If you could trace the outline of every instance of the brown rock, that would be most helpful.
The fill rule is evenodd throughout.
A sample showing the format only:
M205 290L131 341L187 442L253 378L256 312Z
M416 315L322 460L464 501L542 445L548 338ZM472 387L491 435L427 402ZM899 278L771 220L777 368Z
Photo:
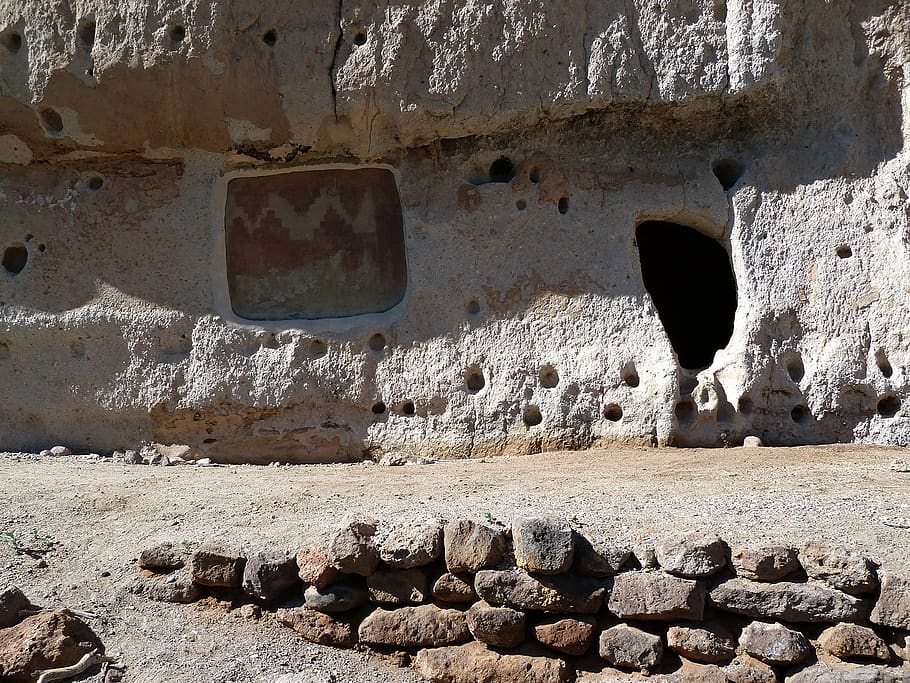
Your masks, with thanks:
M296 559L299 577L305 584L314 586L318 589L322 589L340 580L340 573L332 565L328 551L324 548L316 546L305 546L299 550Z
M609 663L618 667L645 671L649 671L659 664L663 656L663 645L660 637L621 623L601 633L599 644L599 655Z
M459 574L445 573L434 584L432 590L433 597L438 600L445 602L456 603L471 603L475 601L477 596L473 586L474 577L469 574Z
M367 587L372 601L379 604L389 605L412 604L419 604L426 601L428 594L428 582L425 573L419 569L396 570L378 570L367 578Z
M0 628L5 628L14 625L20 621L20 611L25 610L32 609L33 605L19 588L14 586L9 586L0 591Z
M379 551L374 542L373 538L377 529L377 521L370 519L353 519L335 532L329 543L328 549L331 565L342 573L368 576L375 571L379 563Z
M709 603L722 610L759 618L772 618L790 622L819 623L854 622L863 619L868 613L868 606L864 601L836 590L818 585L788 582L766 583L755 582L740 578L734 578L720 583L709 591Z
M580 616L573 618L566 618L549 620L541 623L534 627L534 635L537 641L549 648L561 653L572 656L580 656L585 654L594 642L596 622L593 617Z
M675 652L693 661L708 663L715 663L730 659L735 653L736 641L730 631L718 624L710 623L694 623L674 626L669 629L667 635L667 643L669 648Z
M631 549L613 545L600 539L592 539L580 534L576 534L575 543L575 571L585 575L599 578L616 575L632 555Z
M302 607L287 609L279 609L276 613L277 620L295 631L308 641L322 645L346 648L353 647L356 643L356 633L352 624L346 621L336 619L329 615Z
M514 553L517 566L533 573L547 575L562 574L571 568L574 557L574 533L567 520L555 517L527 517L514 520L512 526L512 536Z
M813 654L813 649L803 634L776 623L753 622L742 630L739 640L740 645L744 651L760 660L772 665L789 665L803 662Z
M471 637L465 614L458 610L440 608L433 605L423 605L418 607L406 607L390 611L380 608L371 613L360 625L358 632L360 642L373 645L405 647L436 647L467 642Z
M874 571L875 567L869 559L856 552L843 547L824 544L810 541L799 553L799 559L808 576L813 579L824 582L832 587L854 595L863 595L875 593L879 587Z
M409 526L392 531L381 545L380 552L380 559L391 567L402 569L426 566L436 561L442 556L443 548L443 524L441 520L430 520L422 524Z
M319 590L314 586L309 586L304 592L305 606L312 610L332 614L354 610L366 604L369 599L369 594L365 586L364 579L360 577L350 577L344 580Z
M242 585L243 573L246 560L240 553L212 544L204 544L193 553L189 566L193 581L203 586L238 588Z
M174 545L170 543L164 543L144 550L139 553L138 564L140 568L158 572L169 572L184 567L189 558L189 553L185 548Z
M502 558L506 549L505 533L500 529L469 520L462 520L446 524L444 528L444 550L446 565L451 573L476 572L482 569L496 566Z
M15 626L0 630L0 680L12 683L34 683L34 671L69 666L79 661L83 655L96 649L103 652L103 645L91 628L65 609L41 613L26 618Z
M774 670L766 664L746 654L740 654L729 664L722 669L731 683L777 683L777 676Z
M281 598L292 589L296 587L299 592L299 583L298 568L294 557L290 557L286 554L278 554L260 553L249 558L245 564L242 583L243 589L248 595L263 601L274 601Z
M871 615L871 621L875 624L905 630L910 630L910 569L893 566L885 566L879 573L881 584L881 592Z
M870 628L854 624L841 623L827 629L819 636L818 644L821 649L830 654L842 659L860 658L881 660L886 662L890 660L890 651L885 641Z
M190 603L199 600L202 596L203 592L201 587L193 581L188 569L182 569L166 574L157 574L150 572L146 572L129 584L128 590L135 594L157 602L180 603Z
M500 607L493 607L481 600L470 607L466 614L469 630L476 640L493 646L505 648L513 648L518 646L525 640L526 628L526 619L524 613L510 608Z
M564 575L544 577L533 576L522 570L485 570L477 573L475 577L475 590L482 599L493 605L502 605L521 610L531 610L555 613L570 613L593 614L599 610L603 601L604 586L596 580L575 575Z
M701 582L680 578L657 572L627 572L616 576L608 603L608 609L621 618L637 620L674 620L678 619L701 620L703 615L705 600L705 588Z
M721 539L716 536L708 536L700 534L691 534L683 537L665 538L658 542L655 547L658 563L665 571L678 576L694 578L711 576L726 566L727 547Z
M762 547L741 549L732 554L732 564L736 575L750 580L770 582L778 581L800 570L801 566L794 548L782 546L766 546Z
M570 679L566 663L559 659L511 654L506 655L491 651L482 643L472 642L464 646L421 650L416 657L416 666L423 677L434 683L543 683L564 683Z

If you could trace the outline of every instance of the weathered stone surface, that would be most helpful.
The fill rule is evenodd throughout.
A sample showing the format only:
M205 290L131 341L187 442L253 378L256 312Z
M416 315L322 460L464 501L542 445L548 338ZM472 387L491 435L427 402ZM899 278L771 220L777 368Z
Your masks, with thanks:
M432 590L433 597L438 600L445 602L456 603L470 603L475 601L477 597L473 584L475 578L470 574L458 574L446 573L439 577L434 584Z
M372 645L406 647L437 647L467 642L471 637L465 613L458 610L440 608L434 605L422 605L418 607L405 607L390 611L380 608L371 613L360 625L358 631L360 641Z
M419 604L427 600L428 594L428 581L425 573L419 569L397 570L380 570L367 577L367 585L371 600L376 603L388 605L411 604Z
M100 640L90 627L65 609L33 615L13 626L0 630L0 680L10 683L34 683L33 671L69 666L76 663L85 654L96 649L103 652L104 648Z
M171 543L165 543L146 549L140 552L138 560L139 567L145 569L168 572L184 567L189 559L190 555L187 549L180 546L176 546Z
M337 619L325 613L302 607L277 609L276 617L279 622L291 628L308 641L323 645L346 648L353 647L357 640L356 631L351 623Z
M441 557L443 550L443 523L439 520L428 520L427 522L394 530L384 540L380 549L380 559L390 566L401 569L405 569L429 565Z
M331 538L327 549L332 566L343 573L368 576L375 571L380 561L378 549L375 544L373 538L376 532L376 521L371 519L353 519L335 532Z
M764 444L760 438L755 436L746 436L743 441L743 448L758 448L763 447Z
M548 620L536 625L533 630L535 639L544 646L561 653L571 656L582 656L589 650L595 639L596 620L592 617L584 616L569 618L557 618Z
M551 575L567 572L571 568L574 557L574 533L567 520L554 517L527 517L514 520L512 526L513 547L517 566L533 573Z
M604 589L602 584L590 578L571 575L564 575L545 577L533 576L522 570L485 570L477 573L475 577L475 590L482 599L493 605L503 605L521 610L533 610L552 612L592 614L597 612L602 604Z
M518 646L525 640L526 632L526 618L524 613L510 608L502 607L493 607L484 601L480 601L471 606L466 615L468 626L471 633L476 640L493 646L505 648L513 648Z
M655 668L663 658L663 644L660 637L627 625L621 624L605 630L601 635L599 642L599 653L602 658L614 666L646 671Z
M864 595L876 592L878 586L873 563L861 554L840 546L834 546L810 541L799 553L799 561L810 578L823 582L837 589L853 595Z
M286 554L272 553L259 553L248 558L244 568L242 587L245 592L255 598L265 601L274 601L279 599L293 588L299 585L298 569L295 558Z
M563 683L569 680L569 671L564 661L558 659L511 654L502 654L489 650L483 643L472 642L462 646L420 650L416 658L416 667L424 678L434 683L532 683Z
M468 520L447 523L444 528L444 549L446 565L451 573L474 572L497 565L502 558L506 548L506 539L503 531L481 523Z
M8 586L0 590L0 628L6 628L20 622L20 617L19 612L33 607L29 600L19 588L15 586Z
M708 663L715 663L729 660L735 653L736 641L731 632L720 624L712 623L693 623L682 625L677 625L670 628L667 634L667 644L670 649L687 658L694 661Z
M333 614L349 611L362 606L369 600L369 594L363 583L363 580L348 579L320 589L310 585L304 592L305 606L313 610Z
M761 583L738 578L722 582L708 592L709 602L720 609L749 616L771 618L798 623L833 623L841 621L855 622L864 618L868 613L868 605L860 599L832 589L816 585L787 582Z
M701 534L692 534L679 538L665 538L656 543L655 548L658 562L662 569L674 575L685 577L705 577L713 575L726 566L727 547L722 540L715 536L709 536Z
M741 647L749 654L771 665L789 665L799 663L809 658L813 652L813 648L803 634L776 623L753 622L745 627L740 634L739 642Z
M906 630L910 630L910 569L905 567L885 566L878 572L881 583L881 592L871 615L871 620L874 624Z
M611 612L624 619L643 620L676 620L681 619L702 620L705 601L705 586L700 582L654 572L626 572L615 577L608 603L608 608Z
M730 683L777 683L778 679L774 670L767 664L746 654L740 654L729 664L722 668Z
M298 551L296 561L298 568L298 576L305 584L314 586L318 589L322 589L340 580L340 572L332 566L332 561L327 550L318 546L305 546Z
M201 585L215 587L240 587L243 579L243 572L246 560L240 553L214 544L205 544L194 552L189 564L190 573L193 581Z
M632 555L631 549L614 545L603 539L591 539L582 534L576 534L575 541L575 561L574 570L584 575L601 578L617 574Z
M127 450L124 454L123 459L125 464L134 465L140 465L144 464L144 459L138 451L134 450Z
M818 645L824 652L843 659L857 658L868 659L875 659L887 662L890 658L890 651L885 641L874 631L870 628L854 624L838 624L825 630L818 638Z
M732 563L735 574L739 577L757 581L772 582L778 581L800 570L801 566L798 559L797 552L794 548L783 546L763 546L765 547L747 548L738 550L732 553Z
M905 668L868 665L859 667L841 668L826 662L818 662L786 677L785 683L907 683L907 673Z
M128 589L132 592L158 602L181 603L190 603L200 599L203 595L203 591L200 585L194 581L188 569L184 568L167 574L157 574L148 572L135 579L129 584Z

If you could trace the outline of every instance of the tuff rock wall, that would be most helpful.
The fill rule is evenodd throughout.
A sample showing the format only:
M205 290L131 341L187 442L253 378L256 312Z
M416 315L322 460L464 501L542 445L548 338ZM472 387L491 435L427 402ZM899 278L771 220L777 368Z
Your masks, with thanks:
M446 458L583 447L614 441L693 445L734 444L750 433L776 445L844 441L910 445L910 285L910 152L910 8L901 0L640 0L323 2L0 1L0 448L37 450L55 442L106 451L146 441L188 444L197 454L233 461L326 461L402 449ZM388 169L397 182L407 272L404 293L390 310L332 318L256 321L237 317L227 288L225 201L231 179L317 169L349 170L361 167ZM716 239L728 255L737 290L732 334L707 367L683 369L643 278L635 227L646 221L665 221ZM668 272L669 287L694 314L689 335L712 323L718 275L695 260Z

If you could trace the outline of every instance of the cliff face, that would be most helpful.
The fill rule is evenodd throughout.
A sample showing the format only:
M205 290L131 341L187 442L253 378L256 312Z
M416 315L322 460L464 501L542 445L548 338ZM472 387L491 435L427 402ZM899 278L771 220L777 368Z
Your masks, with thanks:
M0 1L0 449L35 449L57 441L102 451L150 440L190 444L198 453L235 461L322 461L400 449L452 458L580 447L613 441L722 445L752 433L778 445L838 441L910 445L910 203L910 84L910 8L900 0L407 1L397 3Z

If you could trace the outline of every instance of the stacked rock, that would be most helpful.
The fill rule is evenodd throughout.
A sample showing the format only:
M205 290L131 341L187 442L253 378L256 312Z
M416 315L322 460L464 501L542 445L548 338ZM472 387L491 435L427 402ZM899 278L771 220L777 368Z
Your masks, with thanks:
M559 517L528 517L514 520L510 529L492 522L428 520L386 531L376 519L350 519L333 534L327 546L307 546L292 555L243 555L206 544L191 553L166 545L143 553L139 560L144 572L135 590L157 600L192 601L208 591L237 590L264 607L276 606L275 617L311 642L339 647L362 645L379 651L412 653L418 671L429 680L454 683L482 680L571 681L582 658L600 657L603 666L632 672L671 673L682 666L697 667L700 679L725 681L844 680L844 676L870 676L876 680L900 674L900 659L910 660L906 640L910 632L910 570L877 566L866 557L846 549L811 542L800 550L783 546L739 549L732 552L718 536L695 534L669 539L633 552L587 536Z

